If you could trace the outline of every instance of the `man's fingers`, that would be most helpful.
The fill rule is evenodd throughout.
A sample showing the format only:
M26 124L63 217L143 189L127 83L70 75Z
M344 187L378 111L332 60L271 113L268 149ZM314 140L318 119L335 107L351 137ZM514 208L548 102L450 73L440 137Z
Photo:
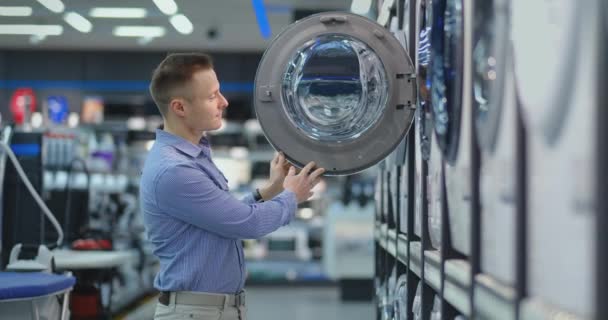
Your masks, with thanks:
M285 157L283 153L281 151L278 155L277 160L277 164L282 165L284 165L285 161Z
M275 153L275 154L272 160L272 164L277 164L279 159L279 153Z
M317 169L309 175L309 180L311 181L315 181L319 177L325 172L325 169L323 168L319 168Z
M288 176L294 176L296 172L295 167L291 166L289 169L288 174Z
M310 162L301 170L300 175L308 175L310 171L313 167L314 169L315 164L314 162Z

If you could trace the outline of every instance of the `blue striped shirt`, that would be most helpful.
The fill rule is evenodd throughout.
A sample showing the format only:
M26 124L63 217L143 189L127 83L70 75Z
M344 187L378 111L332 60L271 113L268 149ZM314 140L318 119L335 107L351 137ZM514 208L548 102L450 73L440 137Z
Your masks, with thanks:
M211 151L207 140L203 138L198 145L162 130L157 130L155 142L146 159L141 178L140 193L141 206L148 239L153 244L155 256L160 259L160 269L153 286L162 291L192 291L229 294L241 291L245 281L245 265L241 239L259 238L290 222L297 208L295 193L284 191L273 199L262 203L255 203L251 195L240 201L234 198L228 191L227 180L211 159Z

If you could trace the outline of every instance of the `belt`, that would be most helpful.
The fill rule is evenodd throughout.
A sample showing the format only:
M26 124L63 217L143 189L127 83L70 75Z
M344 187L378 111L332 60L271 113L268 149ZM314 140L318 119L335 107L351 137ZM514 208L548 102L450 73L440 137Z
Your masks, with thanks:
M171 300L171 294L175 295L175 304L186 305L208 306L213 307L224 307L225 305L230 306L237 307L245 305L245 293L243 290L238 294L216 294L196 292L172 292L162 291L159 296L159 303L168 306Z

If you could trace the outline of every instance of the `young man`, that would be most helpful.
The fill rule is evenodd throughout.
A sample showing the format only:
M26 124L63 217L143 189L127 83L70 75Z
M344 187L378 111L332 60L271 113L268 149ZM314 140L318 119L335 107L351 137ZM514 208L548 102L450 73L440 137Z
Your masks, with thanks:
M140 198L148 239L154 246L154 254L160 259L160 269L154 285L161 292L154 319L180 319L185 318L206 319L246 319L243 287L246 275L241 239L261 237L289 223L294 215L298 204L311 196L311 189L319 180L325 169L320 168L313 171L314 163L309 163L297 175L295 168L288 165L283 155L279 154L272 160L270 178L266 186L240 202L229 193L225 177L212 161L209 144L205 137L205 132L220 129L223 111L228 107L228 102L220 92L220 87L209 56L198 53L168 55L154 71L150 87L150 92L164 119L164 128L156 131L156 141L147 157L141 179Z

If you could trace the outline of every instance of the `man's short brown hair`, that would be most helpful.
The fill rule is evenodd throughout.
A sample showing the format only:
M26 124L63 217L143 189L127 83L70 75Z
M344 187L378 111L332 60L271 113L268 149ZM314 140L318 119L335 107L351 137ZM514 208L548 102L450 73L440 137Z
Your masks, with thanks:
M213 65L212 60L210 56L202 53L174 53L167 56L154 71L152 77L149 89L153 99L163 116L167 115L169 102L178 95L183 93L184 87L187 86L193 75L196 71L212 69Z

